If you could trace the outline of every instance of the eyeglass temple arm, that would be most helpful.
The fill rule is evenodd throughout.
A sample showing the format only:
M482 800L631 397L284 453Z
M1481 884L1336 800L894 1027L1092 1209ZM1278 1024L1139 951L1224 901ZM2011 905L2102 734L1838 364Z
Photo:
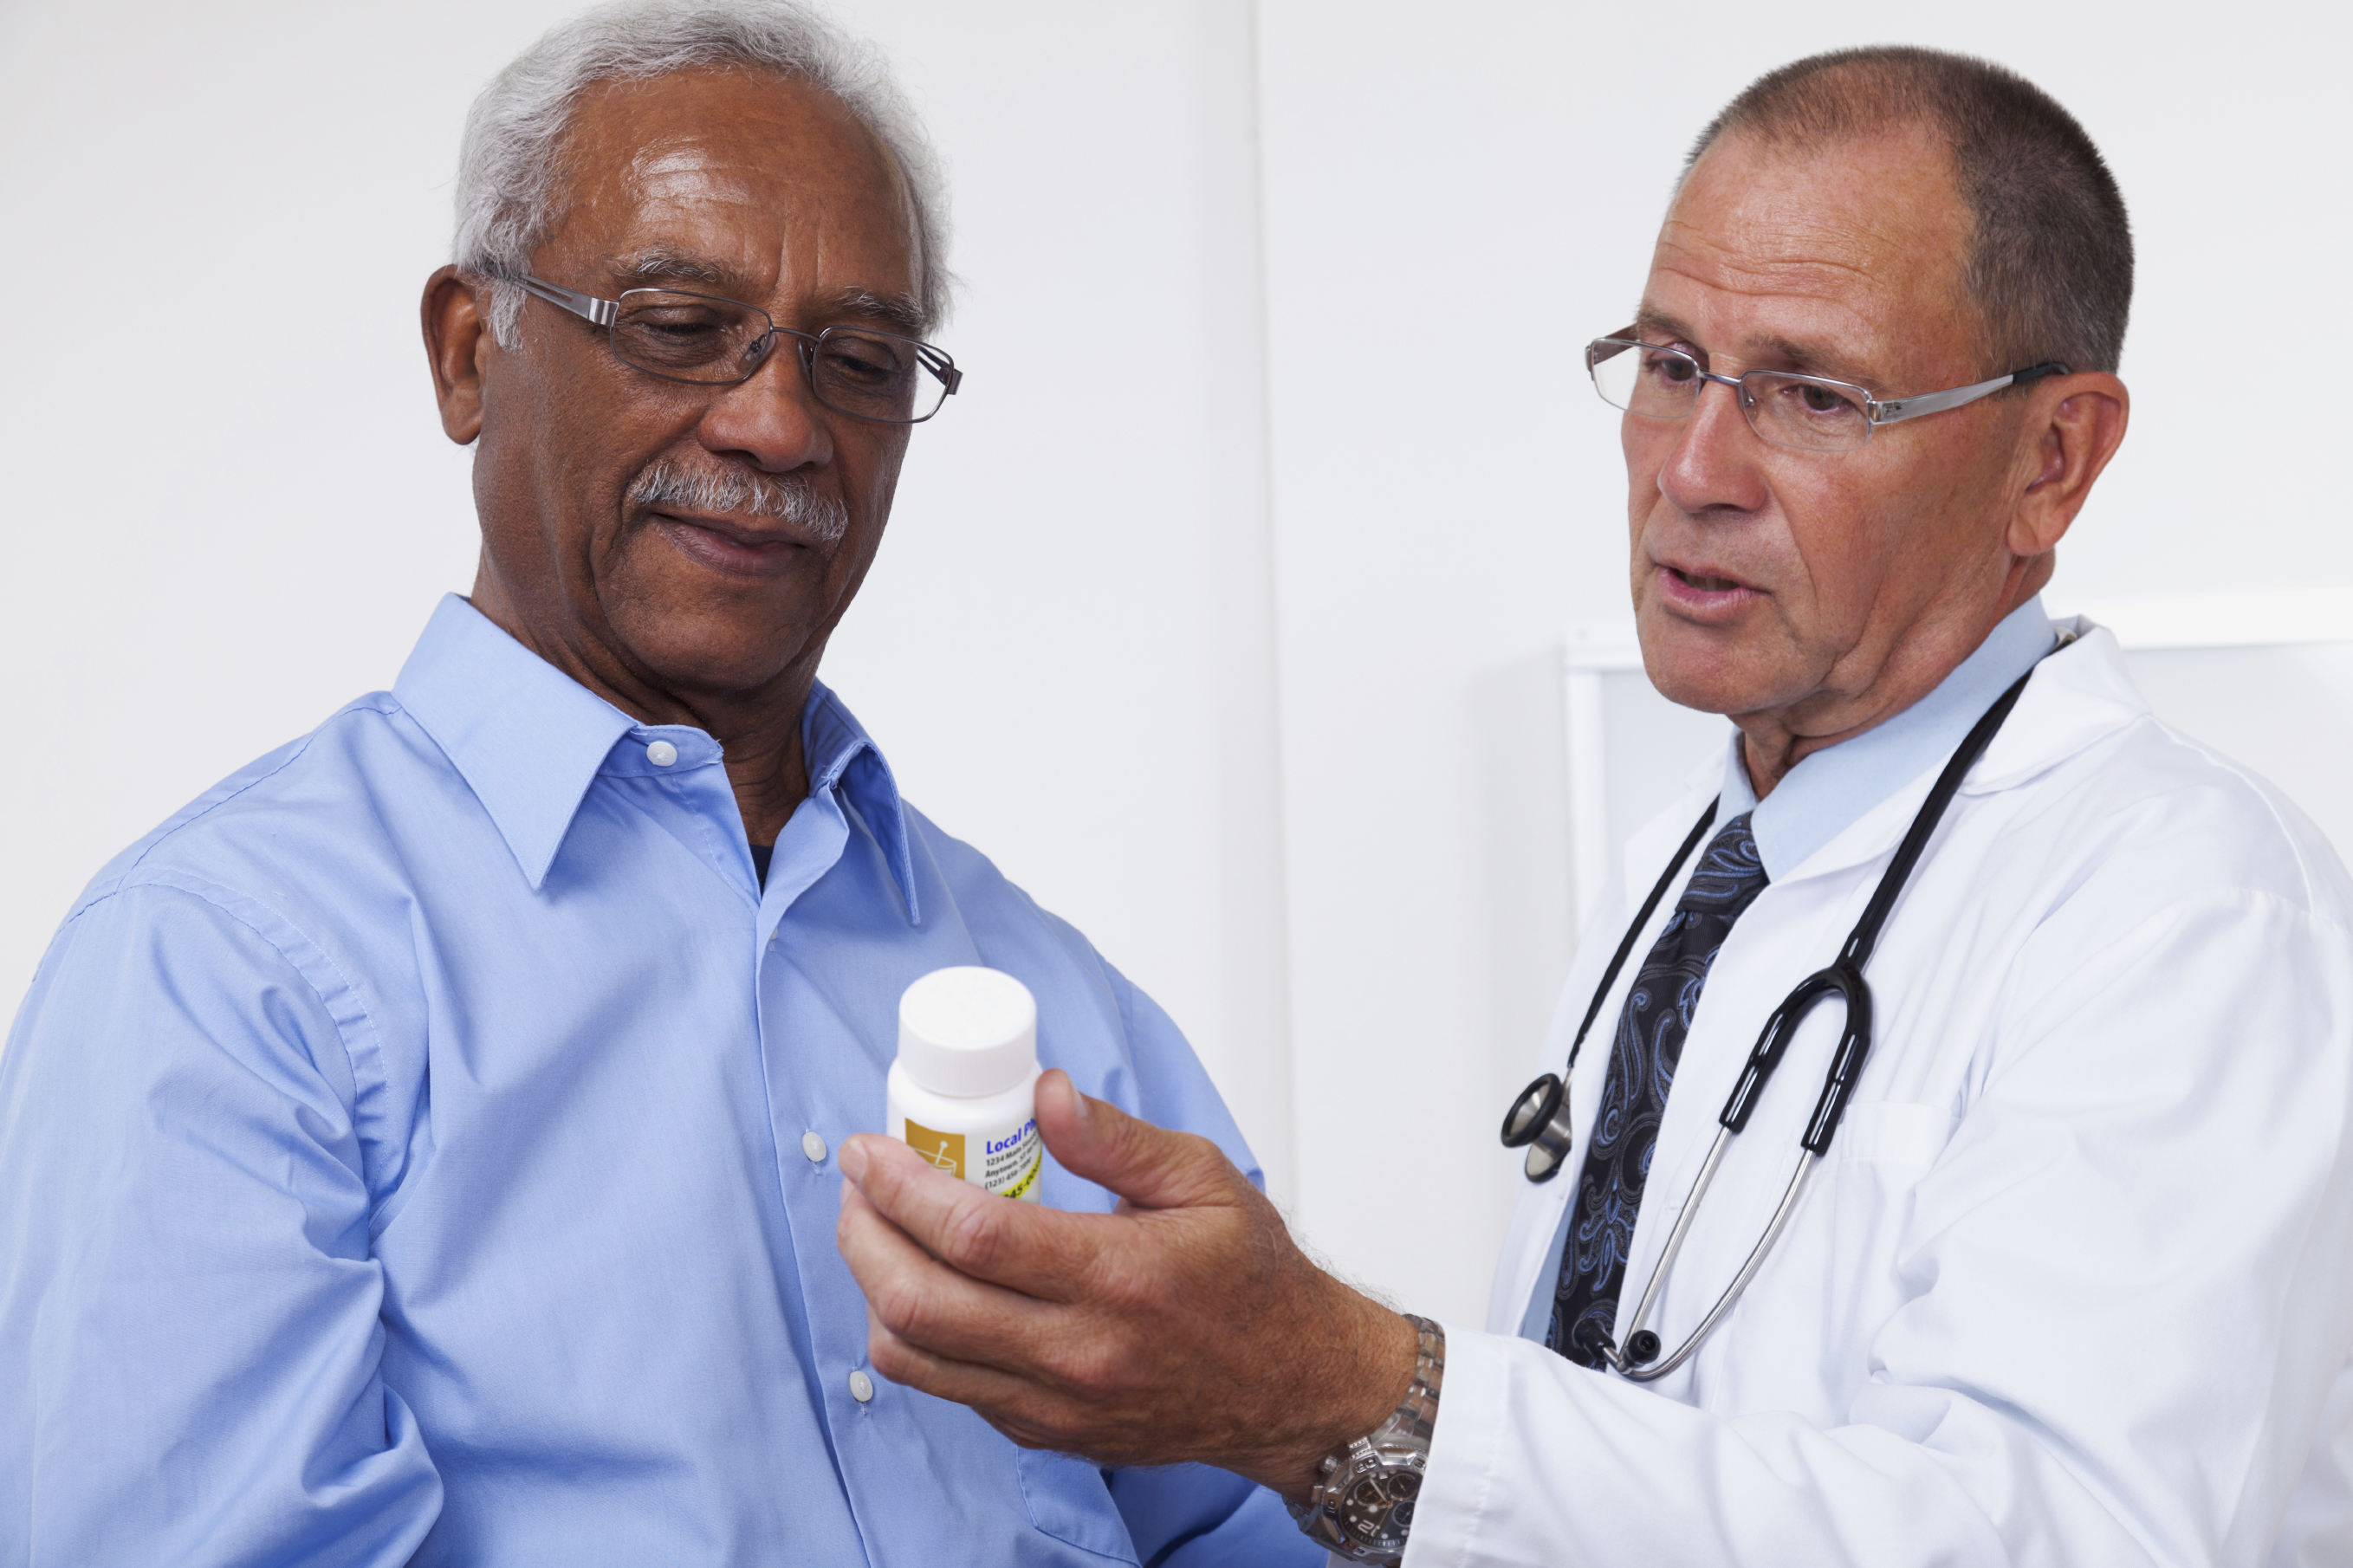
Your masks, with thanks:
M611 326L617 311L617 303L549 283L527 274L507 279L517 283L530 293L600 326Z
M951 357L928 344L918 344L918 354L936 379L942 382L944 387L944 396L954 395L959 390L964 375L963 371L955 366Z
M1915 418L1957 407L2011 386L2020 385L2051 375L2071 374L2069 367L2060 362L2048 362L2021 371L1970 385L1906 398L1873 403L1871 421L1878 426Z

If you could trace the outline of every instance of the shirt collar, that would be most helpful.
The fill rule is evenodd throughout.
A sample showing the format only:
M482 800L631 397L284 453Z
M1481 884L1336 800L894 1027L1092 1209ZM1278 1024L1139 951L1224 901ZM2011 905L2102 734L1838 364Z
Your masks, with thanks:
M920 923L920 912L903 805L886 759L839 697L821 682L816 682L803 716L803 742L813 796L839 787L881 848L892 875L904 900L910 923Z
M1993 628L1980 646L1923 700L1861 734L1807 757L1788 772L1764 802L1757 802L1743 760L1740 733L1736 730L1727 747L1718 820L1728 821L1746 811L1752 814L1751 825L1768 878L1782 880L1848 826L1951 752L1996 698L2051 650L2057 636L2037 596L2012 612Z
M532 889L541 887L590 785L600 772L652 773L642 747L659 738L678 747L678 767L717 760L720 748L705 732L687 727L642 725L517 642L459 595L443 597L395 683L397 700L443 752L490 815ZM913 920L919 918L903 807L888 764L867 733L830 689L817 682L803 712L803 742L814 796L839 788L879 842Z

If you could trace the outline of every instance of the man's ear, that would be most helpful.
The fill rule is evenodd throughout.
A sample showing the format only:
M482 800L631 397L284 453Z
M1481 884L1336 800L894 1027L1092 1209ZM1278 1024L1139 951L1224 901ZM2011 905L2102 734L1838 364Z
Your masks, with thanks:
M2088 498L2094 484L2123 440L2129 416L2129 395L2123 382L2109 373L2084 373L2054 378L2035 386L2021 439L2022 487L2010 525L2008 545L2012 553L2023 558L2043 555L2054 549Z
M436 270L427 280L421 302L421 325L444 430L451 440L463 446L475 440L481 429L483 401L483 360L495 348L474 287L453 264Z

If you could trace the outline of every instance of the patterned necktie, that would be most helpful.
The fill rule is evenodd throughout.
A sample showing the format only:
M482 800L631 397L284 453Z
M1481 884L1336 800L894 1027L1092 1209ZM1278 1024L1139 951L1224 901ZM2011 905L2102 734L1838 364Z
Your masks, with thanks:
M1735 922L1767 883L1746 812L1725 826L1710 841L1673 911L1633 981L1612 1038L1608 1074L1575 1198L1546 1343L1568 1359L1593 1368L1603 1364L1599 1351L1578 1338L1588 1323L1613 1338L1620 1293L1651 1160L1675 1070L1713 962Z

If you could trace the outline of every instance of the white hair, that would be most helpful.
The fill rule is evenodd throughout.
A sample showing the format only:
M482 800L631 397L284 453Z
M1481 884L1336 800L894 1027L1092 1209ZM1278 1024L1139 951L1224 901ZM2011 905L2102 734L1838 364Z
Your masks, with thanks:
M455 260L460 267L492 279L491 329L501 344L511 347L525 297L517 280L561 214L554 206L560 174L558 157L579 93L598 80L649 79L697 68L744 68L807 82L838 99L875 138L898 166L913 212L919 310L927 333L945 316L954 279L944 267L947 234L944 184L930 142L876 47L851 37L801 0L615 0L552 28L507 67L476 99L468 115L457 178Z

